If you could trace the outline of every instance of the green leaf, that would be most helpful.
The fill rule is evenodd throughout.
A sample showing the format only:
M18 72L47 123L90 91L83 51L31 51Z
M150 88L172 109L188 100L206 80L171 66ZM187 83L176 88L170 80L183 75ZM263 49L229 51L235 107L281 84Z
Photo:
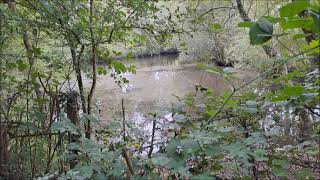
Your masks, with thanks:
M301 39L306 37L306 35L304 34L295 34L293 37L294 41L295 40Z
M190 179L193 180L215 180L216 178L209 173L205 173L197 175L191 177Z
M93 156L95 156L98 152L100 157L102 155L105 156L105 154L101 154L101 148L103 148L103 145L99 144L92 140L88 139L84 137L81 137L80 140L81 144L81 148L83 152L91 154Z
M260 18L259 20L250 27L249 36L250 34L250 44L254 45L258 45L268 41L272 38L273 30L273 26L271 22L264 18Z
M210 156L214 156L219 155L222 151L221 146L217 143L212 143L214 144L205 145L203 146L204 152L205 150L206 155Z
M72 150L79 150L80 152L81 148L80 144L76 143L70 143L67 145L67 149Z
M315 175L314 175L312 170L308 168L303 168L305 169L299 170L299 171L295 173L295 178L298 180L313 179L315 179Z
M288 172L287 167L288 169L289 163L287 160L275 159L273 160L272 161L272 171L275 175L280 177L287 176Z
M187 153L191 153L191 154L195 151L199 150L199 148L200 148L198 143L192 138L187 138L189 139L185 139L181 141L181 144L184 152L185 151Z
M91 166L83 166L79 168L79 175L82 177L87 178L91 178L91 177L93 174L93 167Z
M38 48L34 46L32 48L32 53L37 56L41 55L41 48Z
M284 95L291 97L297 97L301 95L302 95L302 94L304 91L304 87L300 85L296 85L298 86L288 86L284 87L283 92Z
M280 16L283 17L291 17L299 13L308 8L309 4L306 0L298 0L281 7L282 8L278 11L280 11Z
M254 156L254 157L256 161L268 161L269 157L268 159L268 154L266 150L260 149L258 149L254 151L255 152L251 154Z
M174 140L172 141L168 144L166 148L167 152L170 156L173 156L177 155L177 151L176 151L178 146L182 146L181 145L180 141L176 140Z
M221 24L217 23L216 22L213 26L213 27L215 30L219 30L223 28L222 27Z
M256 133L252 133L251 136L244 140L244 142L247 146L251 145L249 146L254 145L265 144L266 142L265 138L260 133L254 132Z
M175 114L173 117L173 118L175 121L176 122L185 122L186 121L186 117L184 115L180 114Z
M113 60L111 63L111 67L114 67L117 72L120 73L126 72L127 69L126 68L124 64L120 62Z
M97 66L97 71L99 75L106 75L107 73L107 71L105 67L103 67L99 66L98 68Z
M254 23L255 22L246 21L244 22L242 22L238 23L238 27L251 27Z
M130 52L129 52L125 55L124 59L125 61L129 61L133 59L134 57L134 53ZM144 35L140 37L146 37Z
M187 43L185 42L183 42L179 44L180 48L185 49L187 48Z
M169 164L171 160L171 159L165 156L158 156L153 158L151 159L153 160L151 160L153 164L160 166L165 166Z
M257 111L257 108L245 107L241 107L242 110L251 114L253 114L257 113L258 109Z
M257 23L258 23L260 29L267 33L267 34L272 35L273 31L273 26L271 22L265 18L260 18Z
M98 123L99 121L95 116L84 113L83 113L81 117L80 118L81 122L84 123L88 123L88 121L95 123Z
M54 132L69 132L73 134L79 134L78 129L71 121L67 118L65 113L61 113L60 116L60 121L57 121L52 124L51 131Z
M185 167L180 165L181 166L177 165L179 166L172 166L176 168L173 168L172 172L174 173L178 173L183 176L187 176L190 174L188 173L189 167Z
M217 110L208 110L206 113L210 116L211 116L217 113Z
M253 108L257 107L259 103L254 101L246 101L246 104L248 107L252 107Z
M108 179L106 175L105 177L105 173L104 175L103 173L99 171L98 174L92 179L99 180L104 180Z
M306 54L309 55L318 54L320 52L320 48L318 47L320 43L319 42L320 38L318 36L318 38L312 41L308 44L304 44L300 47L301 51L303 51L314 48L315 49L311 51Z
M309 10L314 12L320 14L320 7L318 2L318 4L314 2L315 3L311 3L309 7Z
M19 71L23 71L28 68L28 64L26 63L22 60L19 60L15 63L17 63L18 69Z
M123 161L119 159L118 159L113 163L112 164L112 170L110 170L108 171L108 175L118 177L120 177L126 169L126 167ZM114 178L117 179L122 179L120 178Z
M267 19L269 21L274 24L280 22L283 18L274 17L268 16L263 16L263 18Z
M275 175L281 177L287 176L288 174L287 170L279 167L274 167L272 170L272 171L274 174Z
M293 18L286 19L280 22L280 25L284 30L289 29L300 28L304 28L310 30L311 30L313 24L313 20L309 17L308 18L296 17L291 17Z
M313 23L312 30L314 33L320 33L320 14L316 13L311 11L310 13L313 19Z

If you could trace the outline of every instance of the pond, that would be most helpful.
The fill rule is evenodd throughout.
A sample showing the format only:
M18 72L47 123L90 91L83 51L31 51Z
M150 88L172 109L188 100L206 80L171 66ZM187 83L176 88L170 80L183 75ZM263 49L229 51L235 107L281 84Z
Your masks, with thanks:
M119 87L109 75L101 76L98 79L95 95L98 108L100 109L100 115L103 121L109 121L113 118L120 115L116 113L121 110L121 99L124 99L126 108L126 112L129 117L131 117L137 112L146 113L155 111L160 106L168 106L172 103L177 102L179 98L182 98L189 93L195 93L195 86L200 84L204 86L213 88L217 94L221 93L227 87L227 83L219 75L209 74L198 68L197 68L195 63L181 63L177 56L172 55L160 56L155 56L137 59L127 64L135 65L138 68L136 74L125 74L124 76L129 80L129 84L125 87ZM242 75L242 79L248 79L247 75ZM85 80L85 84L89 84L90 80Z
M200 84L205 87L211 87L217 95L221 94L226 88L230 88L225 80L218 75L206 73L205 71L196 67L196 63L182 63L177 56L171 55L154 56L136 59L126 65L135 65L137 68L136 74L131 74L127 73L123 75L129 80L129 84L124 87L119 87L109 75L99 76L96 89L95 96L96 113L99 114L102 124L108 124L113 121L122 121L122 98L124 101L124 107L127 121L129 121L132 127L138 129L142 130L142 137L145 141L147 146L150 141L153 125L153 119L157 121L156 127L159 129L155 134L154 143L160 144L154 147L154 151L160 148L162 142L165 143L168 132L163 131L173 125L172 113L168 110L172 105L177 103L186 95L195 93L195 86ZM253 77L253 73L238 70L234 83L238 84ZM147 113L158 113L155 119ZM89 85L90 80L86 79L84 84Z

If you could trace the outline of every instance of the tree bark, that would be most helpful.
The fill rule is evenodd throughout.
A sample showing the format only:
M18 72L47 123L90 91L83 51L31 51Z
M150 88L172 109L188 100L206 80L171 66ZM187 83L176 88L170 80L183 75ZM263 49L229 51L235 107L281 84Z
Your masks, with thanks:
M80 63L80 59L83 53L84 49L84 45L82 45L80 51L77 56L76 49L76 47L72 45L70 45L70 48L72 59L73 68L75 69L78 85L80 96L82 107L82 109L83 113L87 113L86 98L85 100L84 88L82 78L81 68Z
M76 91L72 91L67 94L67 101L66 108L67 118L78 128L80 128L80 121L79 112L80 106L79 108L78 99L79 95ZM74 157L73 159L69 161L70 167L71 169L75 167L77 165L78 161L76 158L77 154L78 154L78 150L72 150L71 153ZM69 134L69 139L70 143L75 143L79 141L79 136L74 134Z
M8 160L9 154L9 149L8 151L9 143L9 136L7 132L7 127L6 129L5 125L0 122L0 167L1 171L0 172L0 176L1 176L5 177L9 175L8 169L8 163L7 165L9 158Z
M92 74L93 76L92 83L90 91L88 95L88 109L87 107L88 114L91 114L92 108L92 100L94 93L96 85L97 74L96 69L96 54L97 46L94 35L93 28L93 0L90 0L90 32L92 44L92 48L91 50L92 56L91 60L92 64ZM90 139L91 133L91 127L90 120L88 120L88 122L86 130L86 138Z

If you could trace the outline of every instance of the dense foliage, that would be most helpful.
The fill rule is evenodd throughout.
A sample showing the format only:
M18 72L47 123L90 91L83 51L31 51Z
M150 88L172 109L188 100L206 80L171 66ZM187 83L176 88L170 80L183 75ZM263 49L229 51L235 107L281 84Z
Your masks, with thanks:
M0 179L182 179L318 179L320 175L320 115L319 74L320 6L319 1L298 0L294 1L257 1L254 8L255 12L249 11L253 1L242 0L213 2L204 0L179 2L174 1L116 0L15 0L8 0L0 3L0 102ZM119 86L129 82L122 74L136 71L134 66L126 66L124 62L132 60L135 51L152 47L178 46L182 57L207 62L196 66L204 71L223 77L229 86L221 94L208 87L196 86L196 92L177 100L177 103L146 115L150 120L152 127L150 132L143 132L143 128L131 123L126 119L124 102L122 100L122 117L107 124L98 118L99 110L94 107L97 76L109 74ZM224 66L231 65L235 67L247 65L257 71L256 76L244 82L237 82L237 68L219 67L215 64ZM85 87L83 79L89 79L90 87ZM222 17L229 13L226 22ZM244 52L244 46L252 49Z

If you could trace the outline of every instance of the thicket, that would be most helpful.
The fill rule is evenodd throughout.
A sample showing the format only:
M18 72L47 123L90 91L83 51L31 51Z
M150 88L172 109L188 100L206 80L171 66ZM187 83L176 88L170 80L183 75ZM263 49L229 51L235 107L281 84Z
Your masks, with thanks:
M90 0L38 0L0 1L0 92L0 179L164 179L318 179L320 175L320 154L319 57L320 7L318 1L299 0L295 1L266 1L260 4L242 0L216 2L206 1L185 1L183 5L167 6L176 1L163 2L136 0L110 0L106 1ZM234 84L233 80L237 75L233 68L221 68L211 64L198 64L204 71L222 76L230 86L219 96L213 89L197 86L195 95L186 96L174 105L159 112L146 115L152 123L152 131L148 134L141 133L141 128L130 124L126 116L125 103L122 102L122 118L99 129L101 121L97 117L97 111L93 106L95 88L98 76L112 72L111 76L119 84L128 82L121 74L127 72L135 72L135 67L126 65L113 57L122 56L125 61L133 58L133 49L153 42L165 46L170 40L193 35L200 32L208 34L224 46L224 37L234 47L254 47L254 52L260 52L261 60L254 65L259 72L257 76L239 85ZM221 18L215 19L215 12L222 9L231 10L230 18L238 15L238 20L230 24L220 22ZM240 28L247 28L248 45L234 36L228 32L221 37L219 33L225 31L244 31ZM84 88L83 76L88 76L91 80L89 89ZM182 42L178 46L188 52L189 41ZM221 54L217 56L206 56L206 60L221 60ZM251 8L263 14L253 18ZM170 121L164 121L167 112L171 113ZM228 53L238 58L236 49ZM252 65L255 61L246 58L245 62ZM76 82L76 87L72 87L70 82ZM100 65L98 61L104 61L106 65ZM122 55L124 46L128 51ZM211 8L199 9L206 6Z

